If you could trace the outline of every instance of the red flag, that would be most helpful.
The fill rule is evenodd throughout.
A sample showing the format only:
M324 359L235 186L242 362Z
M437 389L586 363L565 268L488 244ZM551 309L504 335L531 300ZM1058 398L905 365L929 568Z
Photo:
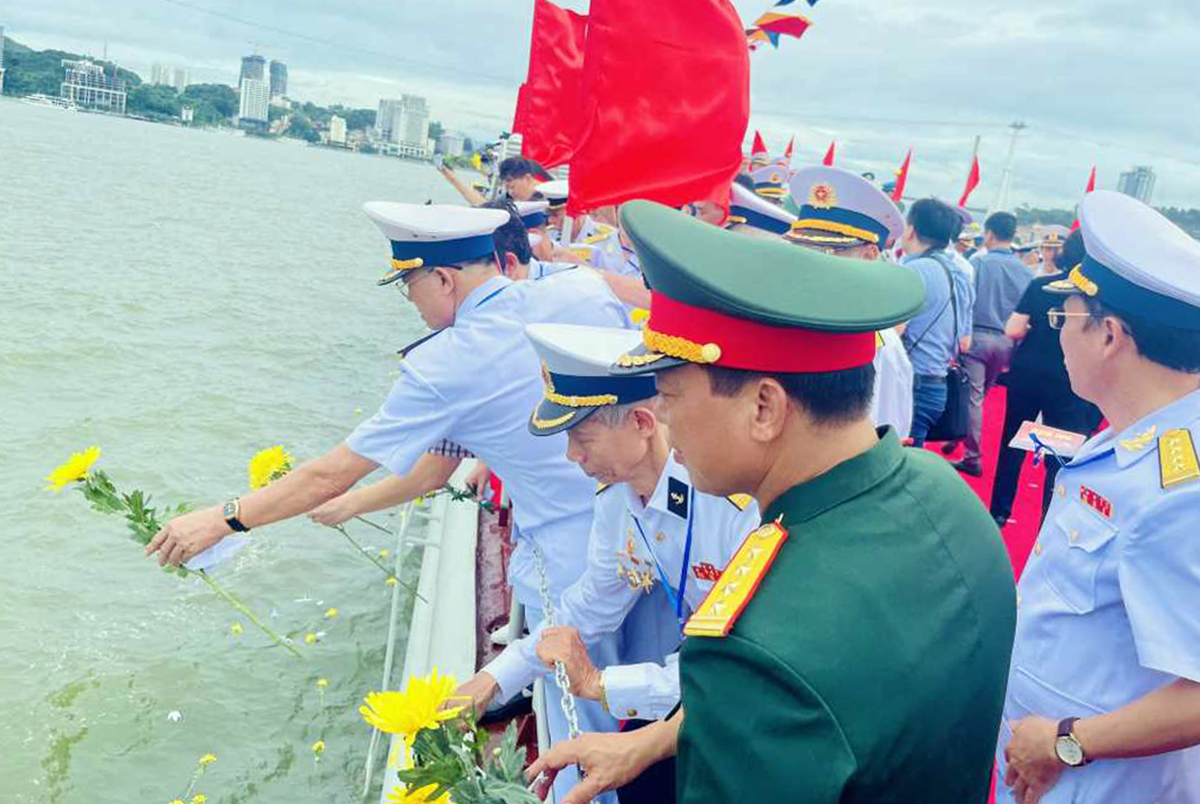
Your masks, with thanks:
M790 164L793 154L794 144L795 140L795 136L793 135L790 140L784 154L784 159Z
M835 161L836 139L830 145L823 160L823 165L828 166L833 166Z
M906 186L912 155L912 149L910 148L905 160L897 175L897 177L891 197L894 202L899 203L902 199L903 194Z
M1085 191L1085 195L1095 191L1096 181L1097 175L1095 166L1093 166L1087 186ZM1080 226L1080 222L1078 218L1075 218L1071 227L1071 231L1077 230Z
M580 117L587 16L560 8L547 0L535 0L533 27L528 75L525 83L520 87L513 130L522 134L522 154L550 168L567 163L571 159L582 126Z
M756 130L751 152L751 158L764 160L768 159L769 153L764 141L759 131Z
M641 0L592 0L584 69L583 131L571 163L571 193L568 214L635 199L646 199L677 207L702 199L727 204L730 186L742 163L742 144L749 117L749 54L741 21L728 0L692 0L686 3L648 3Z
M965 208L970 195L980 183L980 165L977 155L974 159L972 167L962 196L958 203L959 208Z
M797 38L801 38L811 25L811 21L806 17L800 14L792 12L766 12L755 21L754 27L766 32L791 36Z

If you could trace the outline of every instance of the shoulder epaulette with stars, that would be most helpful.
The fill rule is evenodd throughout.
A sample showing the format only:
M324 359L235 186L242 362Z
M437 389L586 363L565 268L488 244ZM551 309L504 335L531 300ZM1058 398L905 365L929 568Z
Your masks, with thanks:
M754 499L751 494L735 494L727 496L727 500L739 510L745 510Z
M1160 463L1160 485L1164 490L1180 484L1200 479L1200 463L1190 431L1186 429L1175 429L1164 433L1158 440Z
M788 531L778 523L773 522L759 528L749 534L705 599L685 625L684 632L687 636L722 637L727 635L762 581L788 535Z

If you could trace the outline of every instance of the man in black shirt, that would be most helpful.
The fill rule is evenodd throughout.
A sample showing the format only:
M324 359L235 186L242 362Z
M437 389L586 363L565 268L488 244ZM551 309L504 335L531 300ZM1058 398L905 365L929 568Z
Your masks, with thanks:
M1032 279L1008 321L1004 333L1018 343L1010 363L1006 407L1001 446L991 498L990 512L999 526L1007 524L1026 452L1007 446L1025 420L1035 420L1040 413L1044 425L1088 435L1098 427L1100 416L1095 406L1081 399L1072 392L1057 331L1050 329L1046 313L1061 302L1059 298L1043 291L1045 285L1059 278L1057 272ZM1054 259L1058 271L1066 270L1081 262L1084 252L1081 233L1072 233ZM1043 516L1049 504L1059 464L1053 456L1046 456L1046 477L1043 490Z

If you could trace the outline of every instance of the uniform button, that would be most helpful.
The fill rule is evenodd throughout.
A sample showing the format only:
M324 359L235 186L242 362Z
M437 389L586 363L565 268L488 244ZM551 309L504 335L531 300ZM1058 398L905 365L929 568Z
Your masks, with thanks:
M665 534L663 532L659 532L656 536L656 540L659 542L663 542L666 538Z
M1035 555L1041 555L1042 549L1040 542L1037 543L1036 542L1033 548Z
M1022 598L1020 594L1017 594L1016 599L1016 603L1018 607L1021 605Z
M636 708L628 708L626 714L628 718L633 718L637 717L638 713Z
M1065 485L1059 484L1056 488L1056 494L1060 497L1065 496Z
M1078 541L1079 535L1079 531L1076 529L1072 529L1069 534L1071 543L1074 543Z

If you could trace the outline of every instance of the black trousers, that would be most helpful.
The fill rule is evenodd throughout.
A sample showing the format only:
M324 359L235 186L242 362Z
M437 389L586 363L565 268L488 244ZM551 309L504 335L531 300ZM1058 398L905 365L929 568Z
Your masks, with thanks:
M1097 408L1074 394L1065 378L1049 377L1041 373L1012 369L1008 376L1006 409L1000 450L992 492L990 509L993 516L1010 516L1026 452L1007 446L1020 428L1023 421L1034 421L1040 413L1045 425L1090 436L1096 430L1102 418ZM1043 518L1052 498L1055 480L1060 464L1053 455L1044 455L1046 474L1043 496L1042 513Z
M668 758L650 766L639 776L628 784L616 790L620 804L673 804L675 800L675 758ZM622 732L635 731L655 721L629 720L624 723Z

